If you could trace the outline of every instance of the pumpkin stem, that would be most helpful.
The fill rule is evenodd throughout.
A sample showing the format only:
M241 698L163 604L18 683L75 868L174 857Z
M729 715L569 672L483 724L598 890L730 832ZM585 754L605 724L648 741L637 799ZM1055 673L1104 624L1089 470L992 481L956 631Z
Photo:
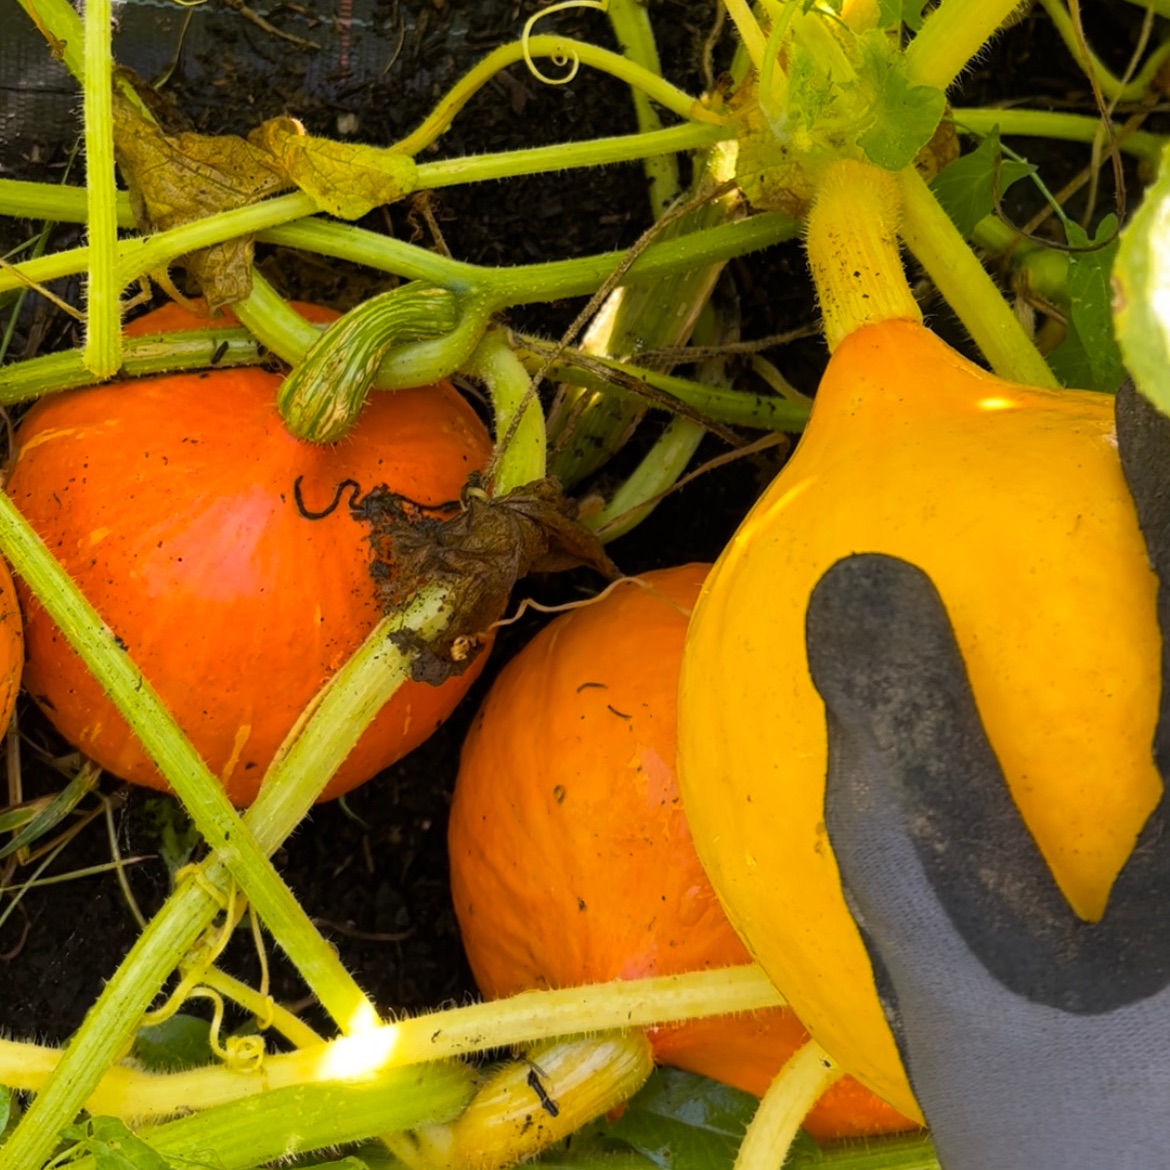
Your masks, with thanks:
M735 1162L734 1170L769 1170L785 1161L802 1122L821 1096L841 1075L838 1065L815 1040L809 1039L787 1062L775 1077L746 1132Z
M922 322L921 312L913 296L901 262L898 241L901 201L897 180L892 174L865 162L843 158L828 168L820 180L806 226L806 249L823 316L824 331L831 353L845 337L864 325L892 319Z

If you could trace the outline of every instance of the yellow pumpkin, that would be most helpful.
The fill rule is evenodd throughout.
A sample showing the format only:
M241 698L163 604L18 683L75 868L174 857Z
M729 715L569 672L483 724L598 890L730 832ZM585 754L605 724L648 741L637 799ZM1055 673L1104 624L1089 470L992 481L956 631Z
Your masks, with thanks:
M878 552L899 556L929 573L948 608L984 723L1017 804L1065 895L1081 916L1095 919L1162 787L1150 752L1160 689L1156 586L1118 460L1110 396L1014 386L970 364L914 320L886 320L857 329L839 344L819 390L810 424L794 456L750 514L709 576L690 625L680 689L680 781L698 852L735 927L817 1040L852 1073L904 1113L919 1116L877 998L867 954L844 902L822 815L827 751L824 712L807 667L804 622L810 592L829 566L851 553Z

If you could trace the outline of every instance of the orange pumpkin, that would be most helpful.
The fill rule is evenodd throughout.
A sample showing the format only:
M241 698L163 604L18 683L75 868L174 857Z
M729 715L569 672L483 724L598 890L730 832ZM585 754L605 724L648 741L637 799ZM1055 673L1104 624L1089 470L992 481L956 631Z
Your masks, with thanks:
M689 564L621 583L600 601L556 618L503 670L480 711L465 743L451 813L449 836L452 892L469 960L483 994L492 999L535 987L561 987L608 980L670 974L747 963L750 957L724 915L695 853L675 778L676 690L688 617L708 568ZM806 1039L804 1028L790 1009L774 1009L747 1017L706 1020L652 1030L651 1039L657 1059L761 1095L785 1061ZM806 1123L820 1139L902 1131L915 1126L848 1078L823 1096Z
M306 510L325 510L348 479L368 490L379 483L429 506L457 498L469 473L485 465L491 440L473 411L449 384L373 395L351 437L332 447L298 442L284 430L274 402L281 376L255 367L148 378L69 392L43 400L28 413L18 432L19 453L8 493L122 641L238 806L249 805L277 748L314 694L356 648L381 616L370 573L368 530L343 504L322 518L310 518L294 498L297 482ZM164 790L166 784L121 717L33 597L22 589L28 640L27 688L65 738L119 777ZM386 705L321 795L327 800L351 790L422 742L450 713L479 671L477 665L438 688L408 682ZM198 327L207 322L173 305L132 323L131 335ZM322 321L336 314L304 308L305 315Z

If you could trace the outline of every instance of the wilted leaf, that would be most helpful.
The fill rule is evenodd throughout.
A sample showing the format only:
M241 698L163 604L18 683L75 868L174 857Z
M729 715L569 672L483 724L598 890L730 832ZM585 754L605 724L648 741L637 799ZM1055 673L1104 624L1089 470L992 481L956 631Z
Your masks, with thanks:
M436 685L465 669L483 643L483 636L502 614L516 582L532 571L550 572L589 564L611 580L620 575L596 536L576 523L576 503L568 499L555 479L531 482L500 497L490 497L475 483L470 484L462 501L427 509L378 485L359 499L360 488L346 480L353 489L349 505L353 517L369 524L373 559L370 569L386 612L399 608L425 582L443 587L452 599L453 615L440 642L431 645L405 635L394 639L416 653L412 677ZM312 513L306 510L297 490L298 507L309 520L328 514L340 501L336 499L325 512Z
M236 135L210 136L186 132L170 136L140 114L126 99L115 93L113 106L116 159L128 186L136 223L144 234L180 226L213 214L254 203L289 186L289 182L274 165L266 153ZM252 237L248 236L226 241L188 255L183 261L200 286L212 313L225 304L243 299L251 290Z
M1036 168L1030 164L1004 158L1000 147L999 132L997 127L980 142L977 148L949 164L930 184L938 200L964 237L969 237L978 222L995 209L997 196L1001 197L1013 183L1035 173Z
M248 140L269 154L274 164L298 187L313 198L321 210L344 219L358 219L377 206L397 200L415 189L417 178L417 167L412 157L400 152L358 144L349 144L308 135L295 119L284 117L269 120L252 132Z

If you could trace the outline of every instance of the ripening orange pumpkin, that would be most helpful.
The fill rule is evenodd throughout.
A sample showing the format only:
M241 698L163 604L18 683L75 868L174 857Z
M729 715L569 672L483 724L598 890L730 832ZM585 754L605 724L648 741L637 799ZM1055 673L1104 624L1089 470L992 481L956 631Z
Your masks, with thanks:
M469 473L486 465L491 439L473 411L449 384L372 395L354 432L342 443L324 447L294 440L284 429L274 403L280 375L254 367L137 379L57 395L40 401L22 421L9 494L130 652L238 807L250 804L272 757L310 698L356 648L381 616L370 572L368 529L343 503L321 519L305 513L328 508L345 480L356 481L364 492L380 484L426 505L457 499ZM64 737L113 774L163 790L165 782L115 709L36 601L22 586L28 648L26 687ZM425 740L450 713L479 671L477 665L439 687L409 682L386 705L321 795L326 800L348 792ZM128 326L131 335L199 327L207 322L172 304ZM332 320L337 314L303 307L310 319ZM298 480L305 511L294 498Z
M750 957L727 921L696 857L675 778L676 690L687 621L708 566L691 564L622 582L601 600L558 617L511 661L496 680L466 739L452 805L449 835L452 892L466 950L480 990L491 999L538 988L670 974L745 963ZM798 1018L785 1007L744 1017L701 1020L652 1030L650 1040L659 1062L698 1072L759 1095L807 1036ZM826 1092L805 1123L814 1137L829 1138L911 1130L912 1124L848 1077Z

